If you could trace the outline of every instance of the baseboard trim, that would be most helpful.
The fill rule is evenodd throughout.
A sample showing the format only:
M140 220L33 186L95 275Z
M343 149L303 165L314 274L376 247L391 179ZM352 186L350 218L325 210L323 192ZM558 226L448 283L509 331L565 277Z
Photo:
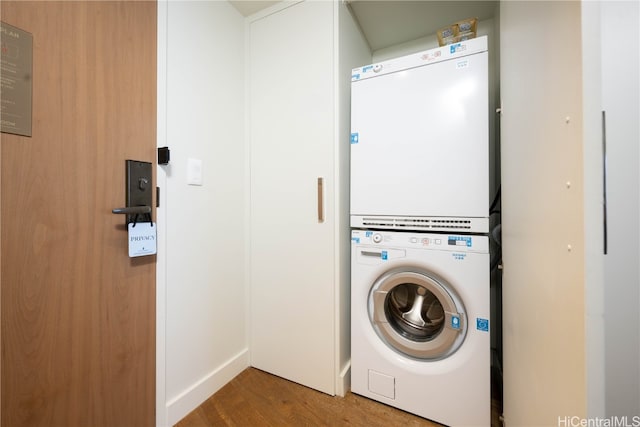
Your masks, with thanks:
M245 349L194 384L179 395L167 402L168 425L173 426L230 381L241 372L249 366L249 358L248 349Z
M336 395L341 396L339 397L344 397L350 389L351 383L350 367L351 369L350 359L345 365L340 373L336 387Z

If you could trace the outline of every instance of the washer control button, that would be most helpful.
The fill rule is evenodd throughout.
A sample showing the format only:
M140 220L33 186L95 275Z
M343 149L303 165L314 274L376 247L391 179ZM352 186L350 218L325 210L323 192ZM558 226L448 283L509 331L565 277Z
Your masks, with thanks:
M416 242L417 244L418 239L415 237L411 237L410 240L410 242L415 244Z
M382 240L383 239L381 234L377 233L373 235L372 239L374 243L380 243Z

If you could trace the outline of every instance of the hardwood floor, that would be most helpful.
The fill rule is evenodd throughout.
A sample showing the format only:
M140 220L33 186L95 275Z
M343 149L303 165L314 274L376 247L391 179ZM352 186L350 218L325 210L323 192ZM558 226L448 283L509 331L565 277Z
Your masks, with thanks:
M365 427L386 426L400 426L429 427L441 425L349 392L345 397L333 397L253 368L248 368L178 423L175 427L236 426L240 427L269 426L360 426Z

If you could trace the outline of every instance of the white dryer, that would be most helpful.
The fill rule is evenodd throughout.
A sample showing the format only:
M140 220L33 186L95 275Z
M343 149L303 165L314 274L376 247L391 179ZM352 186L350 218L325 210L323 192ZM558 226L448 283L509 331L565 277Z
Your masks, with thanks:
M429 419L451 426L489 426L491 414L490 393L490 339L489 326L490 300L488 236L479 236L352 230L352 261L351 322L352 343L351 382L353 392Z
M490 175L488 62L487 37L483 36L458 43L357 68L352 71L351 98L350 211L352 227L411 231L462 233L489 233L489 183Z

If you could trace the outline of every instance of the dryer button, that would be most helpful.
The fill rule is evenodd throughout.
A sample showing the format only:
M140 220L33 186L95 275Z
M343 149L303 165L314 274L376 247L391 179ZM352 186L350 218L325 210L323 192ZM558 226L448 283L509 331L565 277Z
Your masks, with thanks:
M373 235L373 242L376 243L380 243L382 240L382 235L377 233Z

